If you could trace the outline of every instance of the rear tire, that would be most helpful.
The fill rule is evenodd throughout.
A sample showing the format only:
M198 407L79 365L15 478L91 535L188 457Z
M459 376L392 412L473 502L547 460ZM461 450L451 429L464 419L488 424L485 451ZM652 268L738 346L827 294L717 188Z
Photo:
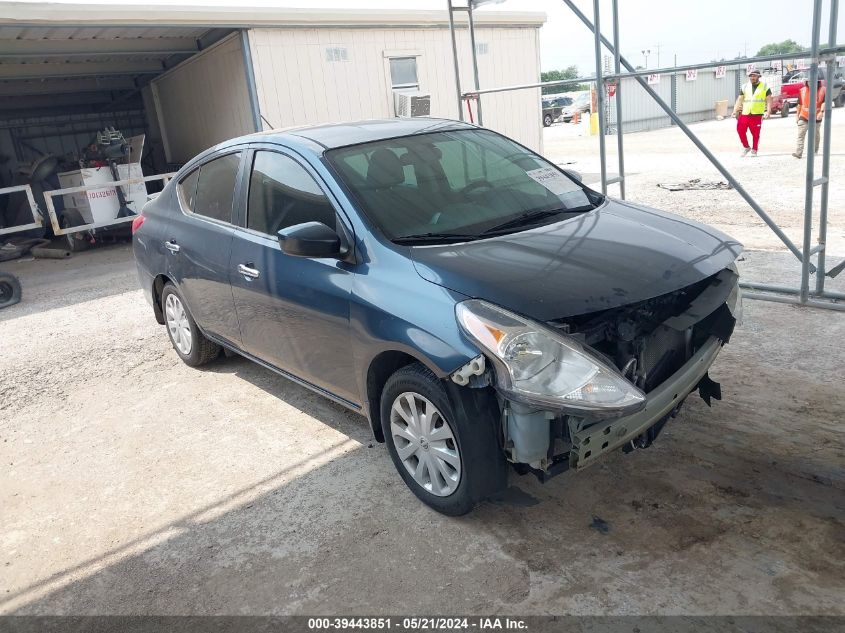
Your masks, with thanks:
M784 118L788 117L789 113L789 104L785 102L783 102L780 112L780 117Z
M216 359L220 354L221 346L209 340L202 334L190 313L183 299L173 284L166 283L161 294L161 304L168 336L178 356L188 365L192 367L197 367Z
M22 292L20 282L15 276L8 273L0 273L0 309L14 305L20 302L22 296Z
M451 516L465 515L481 500L504 489L507 484L507 464L499 443L497 430L499 422L495 399L483 390L449 388L421 363L415 363L400 369L388 379L381 396L381 420L386 444L397 471L410 489L422 502L439 512Z
M87 224L78 209L72 208L67 208L62 213L59 219L59 224L62 229L70 228ZM89 241L85 237L85 232L80 232L76 233L68 233L63 236L67 245L68 250L75 252L79 252L88 249L90 245Z

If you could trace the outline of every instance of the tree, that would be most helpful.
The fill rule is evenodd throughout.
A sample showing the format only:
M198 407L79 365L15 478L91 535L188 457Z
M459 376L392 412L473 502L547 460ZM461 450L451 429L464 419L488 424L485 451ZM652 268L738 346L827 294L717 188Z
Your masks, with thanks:
M562 70L554 70L541 73L541 82L556 81L578 78L578 70L576 66L570 66ZM588 86L575 83L568 83L555 86L542 87L542 93L544 95L587 90Z
M762 56L797 53L805 49L791 38L778 43L770 43L765 45L758 51L756 56Z

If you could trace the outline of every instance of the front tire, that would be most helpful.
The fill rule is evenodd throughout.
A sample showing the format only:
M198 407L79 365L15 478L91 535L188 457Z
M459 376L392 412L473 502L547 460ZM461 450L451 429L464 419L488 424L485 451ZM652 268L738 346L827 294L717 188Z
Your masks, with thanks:
M552 125L553 121L551 115L547 114L543 116L543 121L542 119L543 125L544 127L548 127Z
M161 296L161 304L168 336L178 356L189 366L196 367L207 363L219 356L221 347L207 339L202 333L188 310L181 296L173 284L169 283L164 286Z
M463 401L455 406L442 381L419 362L400 369L388 379L381 396L381 420L386 444L397 471L410 489L422 502L444 515L457 516L468 513L478 501L503 489L507 483L507 464L497 439L498 418L487 394L470 394L465 388L456 396Z
M789 105L787 102L783 102L780 112L780 117L784 118L788 117L789 113Z

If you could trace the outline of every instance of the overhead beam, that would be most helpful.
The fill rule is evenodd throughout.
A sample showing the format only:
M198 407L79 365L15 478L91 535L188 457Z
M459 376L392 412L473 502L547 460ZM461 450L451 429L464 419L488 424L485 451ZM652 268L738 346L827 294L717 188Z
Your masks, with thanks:
M20 122L8 123L14 120L42 117L56 117L74 115L86 115L91 114L91 106L85 105L73 105L69 106L42 108L33 108L25 110L6 111L0 110L0 128L21 127ZM124 103L120 105L121 111L126 109L137 110L142 109L142 102L136 102ZM101 109L97 112L101 117L106 117L111 114L110 109ZM48 130L43 134L50 135L60 135L66 132L59 130L52 131ZM79 133L92 133L96 130L82 129ZM29 122L25 127L39 125L36 123Z
M184 53L191 54L200 51L198 43L194 38L174 37L157 38L82 39L52 40L48 39L28 40L24 39L14 40L0 40L0 59L20 57L66 57L83 55L92 56L117 55L127 54L136 55L146 54L153 55L164 55Z
M0 96L0 110L26 110L32 108L61 107L73 105L99 105L108 104L120 97L123 93L99 92L90 92L86 93L73 93L58 95L53 94L22 96Z
M71 93L94 92L127 90L136 88L136 82L130 77L107 77L103 78L89 77L85 78L24 80L0 81L0 97L8 96L12 97L34 95L49 95Z
M164 68L160 61L136 61L116 62L103 62L33 63L26 64L4 63L0 64L0 79L34 79L54 77L58 78L67 77L102 75L124 75L157 74L163 72Z

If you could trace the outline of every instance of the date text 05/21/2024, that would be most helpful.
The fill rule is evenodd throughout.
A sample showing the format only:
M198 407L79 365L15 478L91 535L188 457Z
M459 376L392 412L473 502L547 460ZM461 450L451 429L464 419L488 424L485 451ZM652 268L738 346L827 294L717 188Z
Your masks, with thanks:
M522 620L517 618L485 617L470 618L466 617L335 617L331 618L308 618L308 630L404 630L408 631L429 630L527 630L527 624Z

